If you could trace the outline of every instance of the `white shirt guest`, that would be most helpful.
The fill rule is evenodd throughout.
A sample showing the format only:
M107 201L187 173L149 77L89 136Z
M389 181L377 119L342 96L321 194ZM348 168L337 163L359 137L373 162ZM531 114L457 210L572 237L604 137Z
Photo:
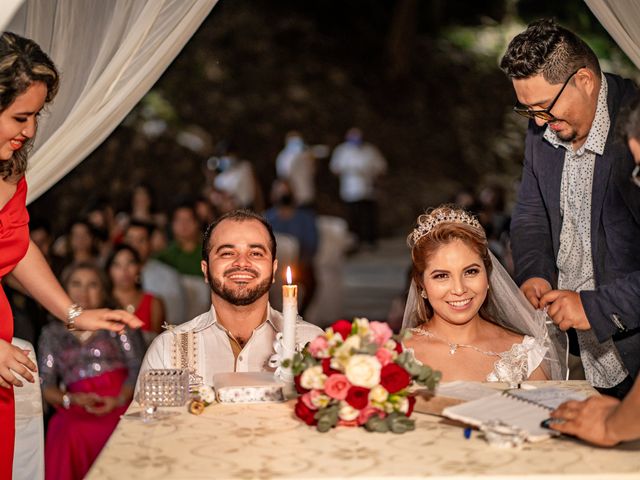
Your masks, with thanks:
M158 336L150 346L142 364L140 375L149 369L170 368L193 368L206 384L211 384L213 375L224 372L270 371L268 360L274 352L273 345L276 334L282 330L283 317L281 313L270 307L268 300L269 289L273 281L277 267L275 238L269 224L260 216L252 212L239 210L226 214L209 226L204 236L202 270L211 291L212 309L190 321ZM303 345L322 333L322 329L298 319L296 344Z

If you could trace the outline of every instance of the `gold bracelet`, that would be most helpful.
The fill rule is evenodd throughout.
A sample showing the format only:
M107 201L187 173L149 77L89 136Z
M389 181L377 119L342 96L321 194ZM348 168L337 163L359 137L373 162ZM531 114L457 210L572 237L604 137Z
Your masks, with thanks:
M76 330L75 319L81 315L84 311L82 307L74 303L69 308L67 314L67 321L65 325L68 331L72 331Z

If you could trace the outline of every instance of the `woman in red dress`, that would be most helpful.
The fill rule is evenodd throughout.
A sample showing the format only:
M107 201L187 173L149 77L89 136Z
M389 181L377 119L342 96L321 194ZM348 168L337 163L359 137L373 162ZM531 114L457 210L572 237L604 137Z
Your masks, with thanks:
M112 295L120 307L135 315L143 322L141 329L147 347L156 335L162 332L162 326L165 320L164 306L162 300L150 293L143 290L141 284L141 262L139 254L130 246L126 244L121 244L116 246L104 265L112 285Z
M102 309L84 310L73 303L57 281L41 252L29 238L26 202L27 185L24 176L27 165L27 152L37 128L37 118L44 105L53 99L58 89L59 77L53 62L33 41L5 32L0 37L0 279L11 273L24 289L70 329L122 331L125 324L137 329L141 322L126 311ZM23 384L16 374L33 383L32 371L37 369L25 352L11 345L13 334L13 320L12 313L4 292L0 288L0 479L12 478L12 470L15 428L13 387L19 387Z

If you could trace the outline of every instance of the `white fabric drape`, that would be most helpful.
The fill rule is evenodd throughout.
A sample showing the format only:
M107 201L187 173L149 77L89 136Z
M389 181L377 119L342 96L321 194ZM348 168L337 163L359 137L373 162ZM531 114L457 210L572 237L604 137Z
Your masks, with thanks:
M61 90L49 110L42 116L27 175L29 186L28 203L37 198L80 162L106 138L157 80L219 0L26 0L6 29L35 40L48 53L62 74Z
M640 0L585 0L585 2L594 14L619 46L622 49L638 68L640 68Z
M0 9L0 31L4 31L6 26L11 20L18 9L24 2L24 0L2 0L2 9Z

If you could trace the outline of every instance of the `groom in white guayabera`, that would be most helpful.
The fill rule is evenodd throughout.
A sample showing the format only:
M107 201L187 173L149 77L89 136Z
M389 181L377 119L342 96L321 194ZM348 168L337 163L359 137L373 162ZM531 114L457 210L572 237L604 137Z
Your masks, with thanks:
M267 364L274 351L273 344L277 333L283 330L283 314L269 306L268 295L277 268L276 251L276 241L270 225L259 215L247 210L237 210L224 215L210 225L204 234L201 265L204 281L210 286L212 306L209 311L184 324L171 328L157 337L150 346L142 363L137 384L148 369L189 368L207 384L212 385L213 375L226 372L256 372L273 370ZM322 333L321 329L298 318L296 329L296 345L304 345Z

